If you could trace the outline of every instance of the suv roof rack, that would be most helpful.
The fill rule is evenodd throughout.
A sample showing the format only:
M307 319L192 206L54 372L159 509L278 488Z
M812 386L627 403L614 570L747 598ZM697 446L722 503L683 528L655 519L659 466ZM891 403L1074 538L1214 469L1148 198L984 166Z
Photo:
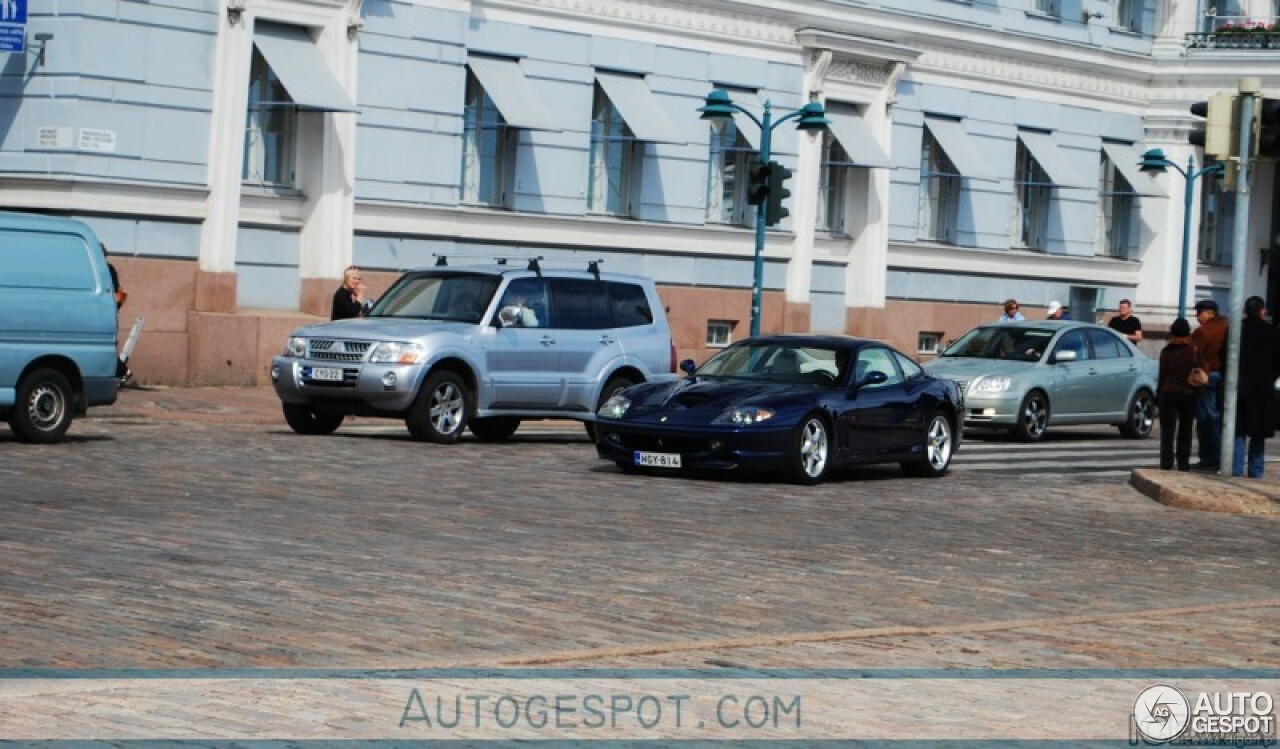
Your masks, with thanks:
M600 264L605 261L600 259L598 260L593 260L588 262L588 272L592 274L598 282L600 279Z
M542 274L542 270L539 261L544 260L543 256L537 256L530 258L527 269L535 272L540 278Z
M443 267L448 265L447 260L447 256L440 254L435 255L436 259L435 266L439 267Z

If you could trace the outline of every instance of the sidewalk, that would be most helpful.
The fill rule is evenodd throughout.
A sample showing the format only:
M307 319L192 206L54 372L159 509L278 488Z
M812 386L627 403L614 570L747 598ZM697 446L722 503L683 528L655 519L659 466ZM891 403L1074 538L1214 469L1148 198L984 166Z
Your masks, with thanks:
M1272 464L1261 479L1238 478L1209 473L1168 471L1151 468L1137 468L1132 471L1130 483L1135 489L1147 496L1169 506L1208 511L1240 514L1280 516L1280 465Z

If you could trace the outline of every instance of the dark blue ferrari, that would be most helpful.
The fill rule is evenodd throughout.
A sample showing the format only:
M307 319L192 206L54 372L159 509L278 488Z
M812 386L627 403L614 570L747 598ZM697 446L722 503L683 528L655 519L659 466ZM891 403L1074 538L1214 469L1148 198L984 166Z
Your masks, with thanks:
M655 469L738 469L783 471L796 482L819 484L831 469L840 465L899 462L909 474L933 477L944 475L960 442L959 415L963 413L962 397L954 381L931 378L910 358L878 341L838 336L785 336L756 337L732 344L695 370L692 360L680 365L690 376L675 383L639 384L613 396L597 411L597 453L628 472Z

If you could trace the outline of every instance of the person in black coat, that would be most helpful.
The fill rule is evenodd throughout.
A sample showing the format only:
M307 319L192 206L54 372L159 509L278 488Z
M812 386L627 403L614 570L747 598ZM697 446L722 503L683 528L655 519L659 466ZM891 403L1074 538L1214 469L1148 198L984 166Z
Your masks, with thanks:
M364 315L364 294L365 288L362 278L362 273L359 268L352 266L345 270L343 284L336 290L333 296L331 311L331 320L339 320L360 317Z
M1158 374L1158 407L1160 426L1160 467L1165 470L1173 469L1176 460L1177 469L1181 471L1189 470L1196 394L1189 380L1191 369L1203 366L1203 361L1190 339L1190 326L1186 318L1177 318L1170 327L1170 340L1160 354Z
M1261 478L1264 468L1265 440L1275 435L1275 402L1274 382L1280 375L1280 330L1264 320L1265 304L1261 297L1251 296L1245 303L1240 345L1239 370L1237 380L1236 432L1232 471L1233 476L1245 475L1246 443L1248 437L1247 470L1249 478Z

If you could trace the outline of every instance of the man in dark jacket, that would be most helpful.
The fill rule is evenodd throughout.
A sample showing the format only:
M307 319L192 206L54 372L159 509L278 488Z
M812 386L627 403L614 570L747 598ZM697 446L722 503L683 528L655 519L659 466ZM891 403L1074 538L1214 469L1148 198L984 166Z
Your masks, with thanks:
M1274 382L1280 375L1280 330L1263 320L1266 305L1261 297L1253 296L1245 302L1245 315L1241 331L1239 370L1237 380L1237 414L1232 472L1233 477L1245 475L1246 441L1247 436L1247 473L1250 478L1261 478L1264 468L1265 440L1275 434Z
M1222 426L1220 389L1222 385L1222 366L1225 355L1225 344L1227 332L1227 319L1218 314L1218 305L1214 300L1204 299L1196 303L1195 312L1199 327L1192 333L1191 341L1204 361L1204 367L1209 377L1208 384L1197 390L1197 403L1196 424L1198 437L1199 463L1192 468L1215 472L1219 471L1219 462Z

